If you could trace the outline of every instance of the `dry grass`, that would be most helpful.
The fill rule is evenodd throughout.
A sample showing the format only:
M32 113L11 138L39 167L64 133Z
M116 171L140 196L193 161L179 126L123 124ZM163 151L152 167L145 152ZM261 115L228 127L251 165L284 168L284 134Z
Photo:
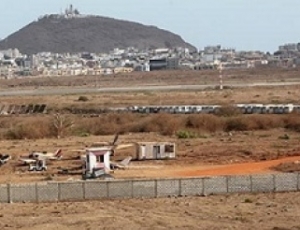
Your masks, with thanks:
M142 114L120 113L109 113L99 115L99 117L83 117L76 115L63 115L65 121L71 124L75 124L66 126L64 130L58 132L53 115L37 116L33 117L27 116L22 117L0 118L0 139L31 139L48 138L62 136L111 135L117 133L144 133L153 132L168 136L172 136L179 131L188 130L192 133L200 135L205 134L212 134L218 132L241 131L268 130L279 128L283 128L294 131L300 131L300 117L298 114L278 115L261 115L257 114L249 115L239 115L226 117L209 114L179 115L165 114L152 114L148 115Z
M224 119L220 117L214 116L216 115L205 114L201 114L199 115L189 115L186 120L185 127L186 128L191 128L196 130L197 131L201 132L201 131L213 133L213 132L220 131L224 129Z
M251 115L242 115L234 117L231 117L225 120L225 131L239 131L260 130L268 130L276 128L281 128L285 127L285 122L289 121L288 117L290 116L288 115L258 115L255 114ZM300 120L299 117L298 120Z
M300 120L299 116L300 116L299 114L291 114L287 116L285 120L284 118L285 126L286 128L299 132L300 132Z
M27 118L20 117L2 118L1 119L1 124L2 124L0 129L1 139L33 139L48 138L53 137L55 136L55 132L52 121L52 117L50 116L47 116L43 117L25 117Z

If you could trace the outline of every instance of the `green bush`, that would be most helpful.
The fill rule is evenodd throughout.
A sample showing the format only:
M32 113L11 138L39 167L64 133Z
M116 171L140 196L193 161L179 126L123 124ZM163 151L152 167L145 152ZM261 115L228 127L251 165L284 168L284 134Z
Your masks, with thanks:
M283 136L279 136L278 139L285 140L289 140L290 138L288 134L284 134Z
M189 131L183 130L181 130L177 132L176 135L179 139L185 139L196 138L197 136L198 135L194 133Z

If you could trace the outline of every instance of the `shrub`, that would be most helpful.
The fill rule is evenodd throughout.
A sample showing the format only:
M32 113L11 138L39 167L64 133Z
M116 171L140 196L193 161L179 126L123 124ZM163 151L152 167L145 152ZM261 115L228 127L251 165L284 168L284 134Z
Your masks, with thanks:
M0 120L0 137L7 139L32 139L53 137L75 135L83 136L92 135L111 135L117 133L122 133L133 132L137 133L142 132L156 132L165 135L175 135L179 138L199 138L199 133L210 133L218 131L241 131L256 130L260 129L264 130L276 128L286 128L300 132L300 116L296 114L281 115L261 114L244 115L236 116L222 117L210 114L192 114L188 115L176 114L146 114L118 113L105 113L95 117L83 117L76 115L66 114L62 114L57 117L52 115L48 115L29 117L25 116L19 117L2 117ZM278 137L282 139L287 137Z
M78 131L77 134L77 136L82 137L87 137L91 135L87 132L82 132Z
M84 129L86 133L89 133L95 135L110 135L116 133L118 128L117 124L114 123L114 121L109 121L107 117L105 116L101 116L98 118L87 118L83 119L84 121L85 122L81 121L80 124L80 126L76 128L83 131Z
M78 101L83 101L84 102L90 100L85 96L79 96Z
M282 118L280 115L269 115L257 114L253 114L255 115L251 115L244 117L243 118L243 119L247 119L247 129L250 130L266 130L281 127L285 126L284 125Z
M241 116L228 118L225 122L225 131L238 131L257 130L266 130L280 127L284 126L282 119L279 115L266 115L255 114L251 115L243 115Z
M183 139L196 138L197 136L198 135L194 133L189 131L183 130L181 130L177 132L176 135L179 139Z
M180 125L181 122L179 118L170 114L160 114L155 116L154 116L151 121L151 126L156 126L156 130L152 130L155 131L157 131L161 133L163 135L173 135L179 129Z
M244 121L245 120L239 117L235 117L237 118L230 118L226 120L225 125L225 131L229 132L230 131L246 131L248 128L246 122Z
M278 137L278 139L285 140L289 140L290 138L288 134L284 134L284 135Z
M224 122L223 124L223 119L220 118L214 115L208 114L199 114L197 115L189 115L187 118L185 126L188 128L190 128L207 131L210 132L215 132L219 130L223 130Z
M297 114L290 114L292 115L288 115L284 120L285 128L298 132L300 132L300 116Z
M50 181L54 180L54 176L50 174L47 174L44 179L46 181Z
M120 131L124 133L124 130L128 130L130 132L157 132L163 135L172 135L176 133L176 132L179 128L181 124L181 119L178 117L173 116L169 114L154 114L156 115L144 116L137 118L132 122L123 126Z
M48 118L36 118L34 119L30 118L22 121L15 121L16 124L4 132L4 138L9 139L34 139L50 137L56 136L51 128L50 121Z
M247 198L244 200L244 203L253 203L253 201L251 199Z
M9 129L8 131L4 133L4 137L7 139L15 140L19 139L23 139L27 137L26 136L24 129L22 125L18 125L13 128Z
M67 134L68 130L69 132L70 128L72 128L74 124L72 120L71 120L69 116L64 115L57 113L53 115L53 127L52 127L55 131L57 138L63 137L63 136Z
M146 119L142 119L140 120L126 125L121 128L121 132L127 132L125 131L132 132L139 132L143 133L144 132L148 132L149 130L149 126L147 126L149 122L150 121L144 120Z
M216 115L220 116L229 117L236 116L241 114L241 112L237 107L233 106L223 106L221 107L217 110L217 111Z

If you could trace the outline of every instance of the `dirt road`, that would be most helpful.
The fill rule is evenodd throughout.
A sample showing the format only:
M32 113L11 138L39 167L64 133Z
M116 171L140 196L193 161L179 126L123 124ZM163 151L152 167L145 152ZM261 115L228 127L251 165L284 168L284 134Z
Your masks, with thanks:
M276 160L251 163L234 164L230 165L214 166L210 167L212 168L206 169L186 170L176 173L177 176L207 176L228 175L246 175L250 174L267 173L271 172L274 173L274 170L271 169L272 167L277 166L282 163L286 163L291 162L300 161L300 156L295 156L297 157L290 157Z

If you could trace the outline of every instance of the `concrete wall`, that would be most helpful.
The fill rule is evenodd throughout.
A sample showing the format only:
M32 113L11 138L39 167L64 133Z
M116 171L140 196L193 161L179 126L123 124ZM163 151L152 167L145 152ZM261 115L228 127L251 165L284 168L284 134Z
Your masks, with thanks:
M76 201L93 199L120 198L149 198L179 196L190 196L219 194L242 193L285 192L300 191L300 174L296 173L282 173L277 174L250 175L232 176L205 177L197 178L161 179L127 180L121 180L99 181L100 180L88 181L60 182L50 182L19 184L0 184L0 203L15 202L45 202L68 201Z

